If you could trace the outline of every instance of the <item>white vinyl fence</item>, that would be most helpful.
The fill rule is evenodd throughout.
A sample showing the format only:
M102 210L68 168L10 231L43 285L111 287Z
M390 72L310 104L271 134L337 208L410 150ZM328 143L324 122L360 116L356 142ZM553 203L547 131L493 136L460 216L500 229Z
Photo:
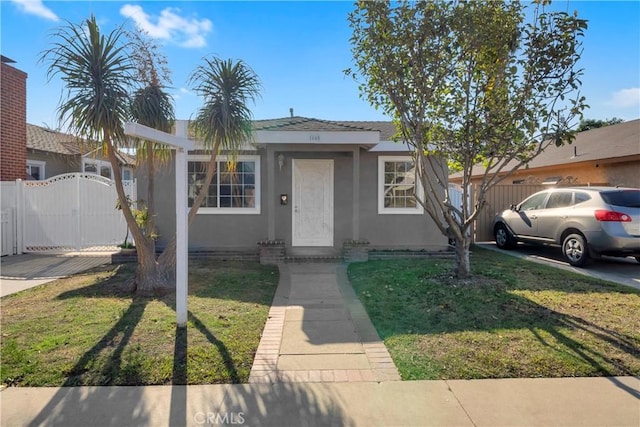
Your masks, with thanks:
M127 231L127 227L122 212L116 209L117 194L114 181L97 175L85 173L74 173L56 176L44 181L23 181L19 180L14 183L3 183L3 193L5 189L5 184L15 184L15 196L13 202L3 194L2 254L42 251L73 251L111 249L123 242ZM124 181L125 191L133 202L137 199L135 181ZM11 239L9 233L5 244L5 211L8 218L13 213L13 221L7 220L7 229L15 229L15 238Z

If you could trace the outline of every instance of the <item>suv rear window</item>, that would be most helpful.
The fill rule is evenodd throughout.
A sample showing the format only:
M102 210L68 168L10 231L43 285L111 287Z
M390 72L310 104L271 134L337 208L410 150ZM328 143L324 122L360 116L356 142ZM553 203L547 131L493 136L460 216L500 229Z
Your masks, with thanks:
M627 207L640 207L640 190L622 190L618 191L601 192L601 195L604 201L608 204L616 206Z

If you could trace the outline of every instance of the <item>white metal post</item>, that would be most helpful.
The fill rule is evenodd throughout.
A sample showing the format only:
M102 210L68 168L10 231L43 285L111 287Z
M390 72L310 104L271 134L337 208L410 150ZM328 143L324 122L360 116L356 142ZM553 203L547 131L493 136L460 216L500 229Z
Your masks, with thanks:
M186 326L188 317L187 297L188 293L188 191L187 178L188 160L187 151L194 148L194 143L188 139L188 121L176 121L176 135L172 135L135 123L125 123L125 134L168 145L176 149L175 160L176 206L176 304L177 326L182 327Z
M187 208L188 204L187 183L187 152L183 149L176 149L176 216L176 300L177 324L180 328L186 326L187 320L188 268L187 270L188 256L188 229Z

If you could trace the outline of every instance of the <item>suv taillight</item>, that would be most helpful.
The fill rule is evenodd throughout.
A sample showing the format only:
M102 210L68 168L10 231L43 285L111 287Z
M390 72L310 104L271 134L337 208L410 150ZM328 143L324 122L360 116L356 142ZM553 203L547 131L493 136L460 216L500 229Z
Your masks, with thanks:
M598 221L621 222L631 222L632 220L630 216L624 213L614 211L604 210L595 210L595 217Z

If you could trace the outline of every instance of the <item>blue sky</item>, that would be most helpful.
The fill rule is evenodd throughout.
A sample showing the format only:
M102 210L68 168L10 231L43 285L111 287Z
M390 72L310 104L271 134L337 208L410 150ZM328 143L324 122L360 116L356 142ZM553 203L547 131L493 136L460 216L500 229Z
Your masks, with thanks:
M18 62L14 66L28 73L28 94L27 119L29 123L57 128L55 111L61 94L60 81L47 81L45 66L38 63L39 54L50 45L50 32L68 20L76 24L94 13L103 31L109 31L121 24L140 25L161 42L173 73L173 93L178 118L185 119L194 114L199 105L199 99L188 90L187 77L203 57L215 54L223 58L242 59L256 71L263 83L263 94L253 109L256 120L288 116L291 106L297 115L333 120L387 120L384 116L359 98L358 84L343 75L342 70L352 65L349 40L351 32L345 17L353 7L352 2L300 2L130 1L68 1L0 0L1 26L0 53ZM589 21L581 64L585 69L582 91L591 107L584 116L599 119L618 117L626 120L640 118L640 1L555 1L555 7L577 11L581 17Z

